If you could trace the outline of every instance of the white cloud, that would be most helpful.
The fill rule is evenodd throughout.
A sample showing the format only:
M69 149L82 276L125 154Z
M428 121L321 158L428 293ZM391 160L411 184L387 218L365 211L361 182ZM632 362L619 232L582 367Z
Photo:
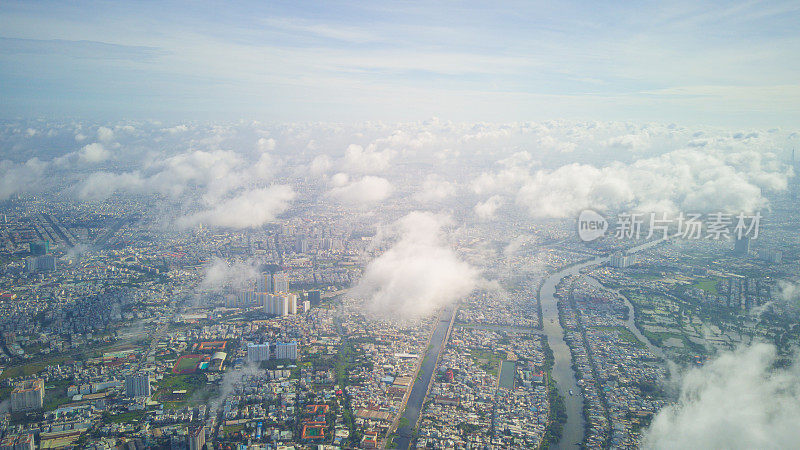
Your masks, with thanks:
M186 132L190 129L189 128L186 124L182 124L170 128L166 128L162 131L164 131L170 134L178 134Z
M345 152L344 165L345 169L352 172L363 173L375 173L385 171L388 167L390 162L396 154L395 150L388 149L381 151L376 151L370 148L366 150L359 145L350 144Z
M261 226L274 221L277 216L288 209L290 201L294 199L295 194L291 187L286 185L274 185L267 188L250 190L212 205L209 209L187 216L178 219L176 223L180 227L193 227L201 224L214 227L221 227L241 229Z
M368 303L373 310L384 313L407 316L429 315L439 308L466 296L475 288L479 273L467 263L463 261L445 243L442 228L450 222L446 218L425 212L412 212L398 221L395 225L398 237L396 242L385 252L368 264L360 281L353 291L354 295L368 299Z
M701 368L692 369L684 375L681 383L680 396L677 403L667 406L657 413L645 435L643 448L666 449L707 448L741 449L768 448L794 448L800 440L800 428L797 421L800 416L800 363L796 360L789 368L775 368L776 348L770 344L759 343L722 354Z
M327 172L332 166L332 162L329 156L325 155L319 155L312 160L309 166L309 171L314 175L321 175Z
M789 281L779 280L778 283L779 290L778 295L778 299L785 304L795 308L800 307L800 285Z
M572 142L568 142L560 140L550 135L545 135L547 136L542 136L539 140L539 147L545 150L566 153L571 152L576 149L576 144Z
M489 220L494 218L497 210L504 204L504 200L500 195L495 195L485 200L487 201L477 203L474 208L474 211L478 218L482 220Z
M99 172L95 172L85 179L77 188L78 197L84 200L102 200L112 195L116 192L144 193L148 191L150 187L138 172L123 173Z
M257 147L259 151L265 152L274 150L276 146L275 140L271 138L259 138L257 142Z
M334 187L329 190L327 195L345 204L353 206L367 206L378 202L388 198L391 193L393 188L390 182L384 178L372 176L366 176L356 181L348 181L348 177L344 174L338 174L333 177L332 183Z
M249 169L249 174L251 179L264 180L271 178L276 173L276 163L272 157L268 153L263 153L259 158Z
M97 139L103 142L108 143L114 140L114 132L109 128L101 126L97 131Z
M16 164L7 160L0 161L0 200L4 200L19 192L24 192L39 189L47 164L41 161L37 158L32 158L21 164Z
M634 209L647 212L713 212L717 211L734 213L755 211L767 205L763 190L781 190L786 188L789 171L775 160L774 154L745 158L718 151L684 149L670 152L657 157L641 159L629 164L616 162L604 167L573 163L551 170L538 170L519 190L516 202L536 217L566 218L585 208L606 209Z
M156 193L164 195L173 201L187 195L201 198L209 204L221 201L237 190L259 186L272 179L279 169L279 162L268 153L261 153L256 161L247 161L239 154L232 151L216 150L212 151L194 150L161 159L154 159L144 163L141 170L118 173L100 172L85 179L76 189L81 199L103 199L118 191L137 194ZM100 150L92 144L87 147L87 155L95 155ZM62 163L71 160L68 155L59 159Z
M81 161L89 163L96 163L105 161L110 158L111 154L101 143L93 143L85 146L78 152L78 156Z
M421 188L414 196L417 201L425 203L445 200L446 199L456 194L457 188L455 184L445 180L435 174L431 174L426 177Z
M331 186L336 187L341 187L346 186L350 179L349 175L345 173L340 172L335 174L331 177L330 182Z
M610 138L604 142L605 146L612 149L631 150L635 150L635 151L647 149L650 144L648 134L627 134L625 135L617 136Z
M218 292L223 292L226 288L237 289L243 289L250 283L256 279L259 273L256 264L252 261L234 261L232 264L218 257L213 257L211 261L203 267L203 277L200 284L201 288L207 291Z

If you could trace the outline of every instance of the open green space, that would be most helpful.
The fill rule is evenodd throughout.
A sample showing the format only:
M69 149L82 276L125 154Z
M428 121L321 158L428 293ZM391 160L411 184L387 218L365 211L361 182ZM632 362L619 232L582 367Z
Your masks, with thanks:
M201 356L191 356L193 357L188 357L180 359L177 364L175 368L176 372L183 372L190 371L194 370L201 359Z
M492 375L497 375L498 373L499 367L505 356L504 354L497 353L487 350L477 349L473 349L470 356L483 370Z
M591 327L591 328L602 331L611 332L615 332L620 339L633 345L642 348L646 345L638 339L629 329L623 326L598 326L596 327Z
M102 420L106 423L129 423L140 420L146 413L146 411L133 411L127 412L111 415L104 415Z
M163 400L165 408L173 409L193 405L204 403L213 395L214 388L207 384L205 376L201 374L184 374L182 375L169 375L156 384L156 391L153 397L155 400L162 401L161 397L169 395L174 391L181 390L187 391L182 400L173 401Z
M43 360L16 365L6 368L0 376L0 379L12 378L20 376L29 376L40 372L49 366L62 363L71 359L69 356L64 355Z
M717 295L718 291L717 287L718 279L699 279L691 286L700 289L708 293L713 295Z

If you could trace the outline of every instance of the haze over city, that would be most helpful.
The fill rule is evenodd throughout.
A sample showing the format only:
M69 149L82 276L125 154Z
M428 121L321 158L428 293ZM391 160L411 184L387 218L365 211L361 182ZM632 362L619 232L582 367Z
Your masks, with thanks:
M371 2L5 2L0 14L0 449L69 448L315 448L793 448L800 437L800 313L800 159L797 6L791 2L648 2L633 6L589 3Z

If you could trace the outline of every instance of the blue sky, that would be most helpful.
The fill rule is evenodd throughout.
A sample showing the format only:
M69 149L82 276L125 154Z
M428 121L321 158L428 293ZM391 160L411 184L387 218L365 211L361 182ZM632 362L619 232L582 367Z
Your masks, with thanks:
M221 119L251 118L280 121L414 120L435 116L450 120L499 121L555 119L658 121L723 125L790 126L800 120L800 32L800 2L784 2L506 2L301 2L5 2L0 7L0 99L4 117L59 116L98 118Z

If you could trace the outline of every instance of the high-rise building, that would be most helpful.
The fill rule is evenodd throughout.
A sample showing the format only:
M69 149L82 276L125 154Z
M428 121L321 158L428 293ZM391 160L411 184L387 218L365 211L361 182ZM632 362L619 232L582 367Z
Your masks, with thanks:
M256 284L256 292L261 293L273 293L272 272L266 271L260 274L257 279Z
M271 315L275 314L274 309L275 311L275 295L271 294L262 293L258 293L259 300L265 312L263 313Z
M29 257L26 261L27 268L28 272L43 271L52 271L56 270L57 266L56 258L52 255L42 255L44 256Z
M48 254L50 250L50 242L47 240L44 241L32 242L29 245L30 253L35 256L39 256Z
M260 303L257 298L257 293L250 290L239 290L232 294L228 295L226 298L226 307L231 308L235 308L250 307L256 305Z
M759 259L767 261L774 264L780 264L782 261L783 252L775 249L766 248L764 249L760 249L758 253Z
M277 299L277 301L275 313L278 315L284 316L288 315L289 309L289 298L288 294L284 295L285 294L278 294L275 296Z
M272 281L273 293L289 292L288 274L285 272L277 272L272 275Z
M32 380L27 380L17 383L11 394L11 407L12 411L24 411L42 408L44 396L44 383L43 379L34 379Z
M131 398L144 397L149 397L151 393L150 380L150 376L148 372L140 372L126 376L125 381L125 387L126 395Z
M306 253L309 251L310 247L310 240L304 237L298 237L295 242L295 252L298 253Z
M34 439L34 434L21 434L19 435L13 435L7 436L0 441L0 450L35 450Z
M288 359L297 360L297 342L291 342L289 343L277 343L275 349L276 359Z
M204 448L205 444L205 430L204 426L200 425L201 426L191 427L189 430L188 436L189 450L200 450Z
M270 358L270 344L258 344L248 343L247 348L247 358L248 362L259 362L271 359Z
M634 256L622 253L618 253L613 255L612 255L609 262L612 267L619 268L626 268L634 264Z
M297 294L281 293L259 295L262 302L262 305L266 314L282 316L297 314Z
M735 255L743 256L747 256L750 252L750 237L744 236L740 238L737 237L735 241L734 250Z
M319 304L321 300L321 292L318 290L311 290L306 293L307 300L312 303L310 304L314 306L320 305Z

